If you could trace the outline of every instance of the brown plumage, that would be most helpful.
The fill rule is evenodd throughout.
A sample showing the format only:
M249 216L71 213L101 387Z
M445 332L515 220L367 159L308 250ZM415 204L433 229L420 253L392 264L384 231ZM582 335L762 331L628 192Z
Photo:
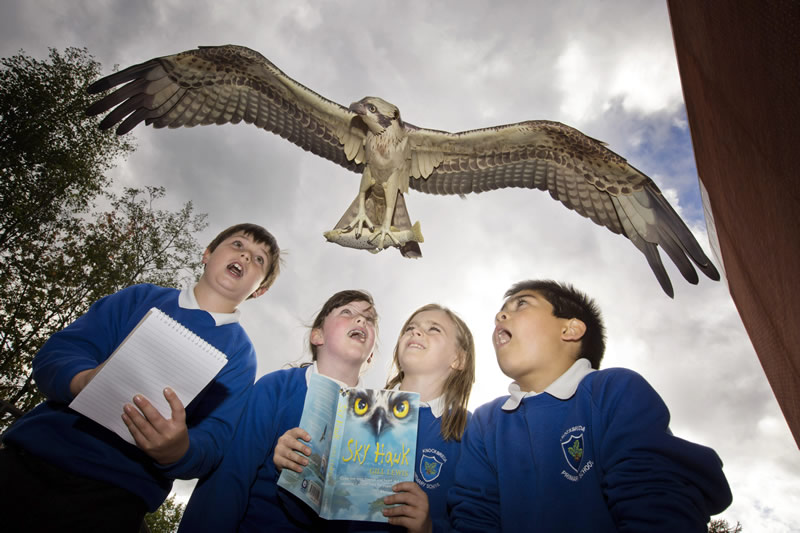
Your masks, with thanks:
M402 120L397 107L377 97L367 97L346 108L325 98L288 77L261 54L244 47L230 45L202 48L151 60L98 80L88 90L94 94L130 82L104 97L86 110L90 116L114 109L100 122L104 130L120 122L116 133L124 134L143 121L157 128L247 122L277 134L304 149L362 175L358 196L327 238L342 245L378 251L390 246L398 247L405 257L419 257L420 226L412 227L403 196L410 188L424 193L464 195L511 187L542 189L569 208L614 232L626 236L645 256L664 291L672 297L673 290L657 249L660 245L691 284L699 281L692 262L711 279L719 280L719 274L694 237L651 180L601 143L562 123L539 120L455 133L416 127Z

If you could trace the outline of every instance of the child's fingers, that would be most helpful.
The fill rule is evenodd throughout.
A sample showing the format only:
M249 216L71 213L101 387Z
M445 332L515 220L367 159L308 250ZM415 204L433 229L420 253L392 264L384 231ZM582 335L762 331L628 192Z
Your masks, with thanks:
M144 441L143 437L137 426L133 422L127 414L123 413L122 415L122 419L129 431L134 440L137 445L141 445Z
M300 428L294 428L284 433L278 440L273 456L273 461L278 471L287 468L298 473L302 472L304 467L308 465L310 461L305 457L312 453L312 449L297 439L302 439L310 443L311 438L309 434Z
M428 507L427 496L416 482L402 482L391 487L395 493L384 498L384 502L388 505L398 504L402 504L420 507Z
M415 482L411 481L402 482L395 484L391 489L396 493L406 492L419 495L425 495L425 494L421 487Z
M133 405L125 404L123 408L124 411L122 415L123 422L125 423L136 443L141 447L146 445L149 441L149 435L153 434L154 430L147 420Z
M419 498L415 495L405 492L402 493L394 494L384 497L384 503L387 505L397 505L414 506L419 503Z
M177 394L171 388L167 387L163 392L164 396L168 403L171 409L171 417L173 422L180 424L185 424L185 408Z
M310 442L311 438L306 432L299 428L295 428L286 432L278 439L277 446L303 454L307 456L311 455L312 451L310 447L305 445L298 439L302 437L304 441Z
M297 439L301 439L307 442L311 442L311 436L306 431L299 427L288 430L284 435L289 436L296 440Z
M427 507L424 509L407 505L400 505L383 509L383 515L387 517L389 524L406 528L409 533L430 533L432 530L432 523L428 514Z
M304 468L308 463L300 463L293 460L287 456L277 456L277 454L274 458L275 465L278 470L279 471L283 469L288 469L298 473L302 473Z
M136 406L151 425L157 429L165 423L166 423L166 419L161 414L150 402L147 398L139 394L134 396L133 401Z
M388 507L383 510L383 515L387 517L390 524L405 527L411 532L430 531L429 505L427 495L415 482L402 482L392 487L395 493L384 498L384 503L394 507Z

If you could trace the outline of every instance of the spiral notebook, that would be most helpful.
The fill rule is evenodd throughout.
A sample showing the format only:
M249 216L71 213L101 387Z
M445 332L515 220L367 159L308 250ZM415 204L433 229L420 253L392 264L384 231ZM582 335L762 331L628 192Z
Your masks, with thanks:
M143 394L165 418L171 418L171 409L163 394L164 387L172 388L185 406L189 404L226 364L228 358L224 354L165 313L156 308L151 308L138 324L111 355L105 365L68 406L116 433L129 443L134 444L134 440L121 417L125 403L131 403L135 394Z

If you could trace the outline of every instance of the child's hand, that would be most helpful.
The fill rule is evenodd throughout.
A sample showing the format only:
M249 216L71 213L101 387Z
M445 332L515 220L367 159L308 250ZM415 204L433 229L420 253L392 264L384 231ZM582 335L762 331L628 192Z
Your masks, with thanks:
M138 410L132 404L125 404L122 418L134 439L138 447L160 464L169 464L177 461L185 454L189 447L189 437L188 430L185 420L185 412L183 404L172 389L166 387L164 395L171 408L171 419L165 419L159 412L145 397L138 395L133 398Z
M430 518L428 497L415 481L398 483L392 488L397 493L384 498L384 503L388 505L401 504L394 507L383 509L383 515L389 517L389 523L407 528L409 533L432 533L432 522Z
M301 439L307 442L311 442L311 436L305 431L299 427L291 429L286 432L278 439L273 456L273 460L277 470L279 473L284 467L299 473L303 472L303 467L309 464L308 459L302 455L309 456L312 452L311 448L302 444L298 439Z

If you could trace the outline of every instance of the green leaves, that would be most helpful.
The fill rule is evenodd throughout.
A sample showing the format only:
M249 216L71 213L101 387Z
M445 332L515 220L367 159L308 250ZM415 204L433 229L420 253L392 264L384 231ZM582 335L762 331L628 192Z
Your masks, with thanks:
M84 88L99 75L100 65L83 49L68 48L63 54L51 49L48 62L39 61L21 54L1 60L0 78L0 396L25 412L42 399L31 380L31 359L49 336L81 316L95 300L129 285L145 282L178 287L182 281L198 277L202 250L193 235L206 227L205 215L195 214L190 201L174 212L158 209L156 205L166 194L163 187L128 188L119 193L111 193L111 180L104 174L122 156L133 150L132 145L111 133L99 131L96 119L85 117L84 111L91 101ZM0 421L0 431L11 421L4 419ZM108 206L106 210L96 209L97 204Z
M580 441L576 440L573 445L567 448L568 453L574 458L576 462L579 462L582 457L583 453L583 449L581 447Z

